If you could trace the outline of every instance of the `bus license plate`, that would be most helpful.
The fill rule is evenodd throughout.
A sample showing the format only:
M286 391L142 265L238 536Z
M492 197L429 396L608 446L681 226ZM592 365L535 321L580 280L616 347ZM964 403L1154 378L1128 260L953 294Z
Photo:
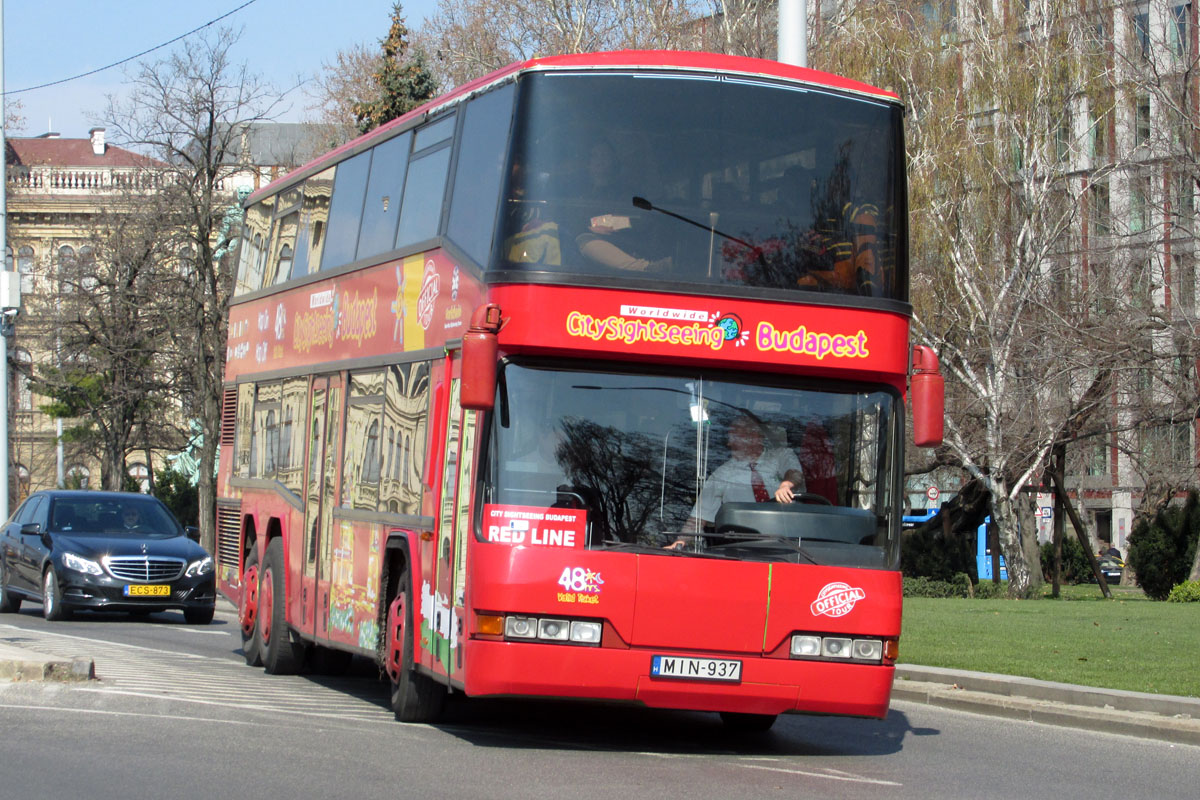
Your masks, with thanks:
M170 595L170 585L127 585L125 588L125 595L129 597L165 597Z
M735 660L730 660L654 655L652 658L651 677L693 680L704 680L740 682L742 662Z

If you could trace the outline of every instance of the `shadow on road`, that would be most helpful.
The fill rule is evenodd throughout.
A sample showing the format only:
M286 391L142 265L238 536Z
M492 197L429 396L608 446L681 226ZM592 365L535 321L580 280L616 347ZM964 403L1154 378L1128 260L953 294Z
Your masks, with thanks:
M831 755L874 756L901 751L906 736L939 735L936 729L912 727L903 713L892 709L885 720L873 720L790 715L780 717L772 729L764 734L727 731L717 714L660 710L567 702L458 699L449 707L446 720L435 727L480 747L648 752L665 755Z

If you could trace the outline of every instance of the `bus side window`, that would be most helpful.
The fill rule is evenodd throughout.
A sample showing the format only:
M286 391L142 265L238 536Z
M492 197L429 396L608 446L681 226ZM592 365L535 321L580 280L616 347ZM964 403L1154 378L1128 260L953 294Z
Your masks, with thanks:
M515 84L509 85L471 100L466 110L456 171L447 235L481 265L486 263L494 228L507 148Z
M333 196L320 266L321 271L333 269L353 261L356 255L359 228L372 154L370 149L338 165L334 182Z

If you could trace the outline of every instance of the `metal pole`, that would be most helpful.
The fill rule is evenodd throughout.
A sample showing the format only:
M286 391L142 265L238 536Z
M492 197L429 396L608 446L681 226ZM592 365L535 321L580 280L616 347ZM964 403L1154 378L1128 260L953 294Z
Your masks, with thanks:
M9 461L12 450L10 446L8 426L9 403L8 392L8 363L7 340L8 315L6 309L0 324L3 330L0 336L0 383L0 440L4 447L4 454L0 461L0 512L0 521L7 521L9 514ZM5 119L3 104L4 77L3 70L4 55L3 36L3 0L0 0L0 156L4 162L2 179L0 177L0 249L4 256L3 270L8 270L7 258L6 203L7 177L7 148L4 131Z
M777 28L778 50L777 61L807 68L807 0L780 0L778 6L778 24Z

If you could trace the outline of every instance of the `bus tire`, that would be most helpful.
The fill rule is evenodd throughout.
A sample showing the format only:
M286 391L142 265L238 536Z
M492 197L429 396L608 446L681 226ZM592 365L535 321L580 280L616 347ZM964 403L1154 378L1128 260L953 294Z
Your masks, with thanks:
M758 714L734 712L720 712L720 717L726 730L731 732L744 733L759 733L768 731L775 723L778 715L768 714Z
M406 569L400 578L401 601L396 619L389 614L389 631L402 639L402 655L398 678L391 680L391 704L397 721L424 723L435 721L441 714L445 704L446 688L430 678L417 672L414 665L414 638L412 593L408 573Z
M241 630L242 648L244 659L247 665L257 667L262 665L258 636L257 623L260 590L257 547L252 544L245 560L241 583L241 593L239 599L239 622Z
M285 570L281 537L270 540L265 556L260 581L258 622L259 646L264 669L269 674L294 674L303 662L304 647L294 642L286 618Z

